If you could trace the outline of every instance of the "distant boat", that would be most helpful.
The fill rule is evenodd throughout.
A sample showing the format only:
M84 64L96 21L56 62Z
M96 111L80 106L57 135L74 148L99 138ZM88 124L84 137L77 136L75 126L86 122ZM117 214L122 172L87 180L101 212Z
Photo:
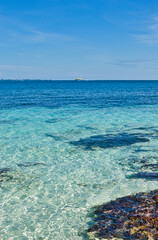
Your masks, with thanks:
M75 81L79 81L83 80L83 78L76 78Z

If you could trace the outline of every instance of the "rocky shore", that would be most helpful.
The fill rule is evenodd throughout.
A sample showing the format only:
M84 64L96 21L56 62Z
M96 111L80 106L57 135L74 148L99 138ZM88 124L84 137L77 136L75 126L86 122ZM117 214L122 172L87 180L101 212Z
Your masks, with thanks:
M122 197L108 203L95 207L94 212L94 224L87 231L88 236L93 236L99 239L115 239L138 240L136 239L143 240L158 240L158 190L147 193L141 193L134 195Z

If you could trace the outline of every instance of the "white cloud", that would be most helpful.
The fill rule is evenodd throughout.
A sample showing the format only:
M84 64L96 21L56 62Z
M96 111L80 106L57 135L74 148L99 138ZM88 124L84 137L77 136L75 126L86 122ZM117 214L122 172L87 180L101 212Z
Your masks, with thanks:
M16 30L6 30L7 34L12 42L13 39L18 41L23 41L25 43L49 43L49 44L61 41L65 42L69 41L73 41L74 39L74 38L68 35L64 34L48 32L44 32L32 29L28 30L30 31L23 31L25 30L20 31Z
M91 57L86 57L84 58L90 61L94 61L99 63L100 62L105 63L103 64L108 65L119 66L125 68L133 68L141 66L147 67L145 66L151 67L149 66L156 67L157 67L158 63L158 58L122 58L122 59L114 57L113 58L109 58L104 56L89 56Z
M158 18L157 16L153 18L151 23L148 25L143 29L142 30L143 33L141 34L134 34L133 36L135 40L139 43L144 44L148 44L153 45L158 44Z
M27 40L31 42L48 42L50 43L56 41L73 41L74 39L74 38L65 34L53 33L49 32L45 32L34 30L32 30L27 37Z
M38 30L32 26L26 24L21 21L0 15L0 31L1 33L0 38L7 39L7 41L11 41L15 40L19 42L20 41L24 42L25 43L51 43L49 44L56 42L61 41L65 42L74 40L74 37L70 36L67 34L66 34L55 32L49 31L51 32L47 32L40 30Z

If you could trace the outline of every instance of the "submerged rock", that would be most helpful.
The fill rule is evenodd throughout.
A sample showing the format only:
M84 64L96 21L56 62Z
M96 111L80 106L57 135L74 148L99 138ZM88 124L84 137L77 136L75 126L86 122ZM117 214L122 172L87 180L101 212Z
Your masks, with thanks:
M1 175L0 178L0 183L8 181L13 179L13 176L9 175Z
M152 126L150 127L139 127L133 129L135 130L147 130L154 129L154 127Z
M0 183L14 179L13 178L13 176L9 174L8 173L13 170L9 168L0 168Z
M50 119L45 121L47 123L55 123L60 121L62 120L57 118L57 120L55 117L54 119Z
M142 135L144 134L138 134L140 133L134 134L122 133L120 134L115 134L117 135L112 134L102 135L98 135L92 136L88 138L81 139L78 141L71 141L70 143L76 146L82 146L87 150L92 150L93 148L94 147L98 147L106 149L107 148L112 148L126 146L131 145L136 143L147 142L150 140Z
M20 119L16 118L14 119L4 120L0 120L0 124L12 124L19 120Z
M0 168L0 174L6 173L12 170L9 168Z
M136 149L135 151L136 153L143 152L150 152L152 150L146 149Z
M158 169L158 164L156 163L154 164L145 164L141 167L144 168L157 169Z
M141 193L134 195L119 198L106 204L96 207L94 212L95 216L94 221L95 221L94 225L87 230L87 234L89 235L93 233L94 236L105 239L111 239L116 238L114 239L138 240L136 239L143 240L158 240L158 190L147 193Z
M158 179L158 172L138 172L140 173L133 174L128 178L136 178L136 179L140 178L145 179L154 180Z
M97 130L97 128L92 127L84 125L77 125L77 127L86 129L87 130Z
M55 135L51 134L45 134L47 138L48 137L54 139L56 141L60 141L66 139L62 136Z
M26 163L21 163L17 164L17 166L22 167L29 167L41 165L46 166L46 164L44 163L40 163L36 162L38 163L28 162L24 162Z
M52 118L45 121L47 123L51 123L49 124L53 123L56 123L62 121L67 120L66 116L65 118L63 117L61 118Z

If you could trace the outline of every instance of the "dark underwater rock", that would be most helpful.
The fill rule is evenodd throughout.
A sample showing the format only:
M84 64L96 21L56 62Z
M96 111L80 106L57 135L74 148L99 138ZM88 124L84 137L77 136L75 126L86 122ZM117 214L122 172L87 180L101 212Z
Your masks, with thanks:
M138 172L140 173L133 174L129 177L131 178L142 179L140 178L145 179L154 180L158 179L158 172Z
M46 138L47 137L54 139L55 141L59 141L65 139L64 137L51 134L46 134Z
M61 117L63 118L52 118L45 121L47 123L51 123L49 124L55 123L66 120L68 119L65 117Z
M133 128L133 130L147 130L154 129L154 127L152 126L150 127L143 127Z
M86 129L87 130L96 130L98 129L93 127L82 125L78 125L77 127Z
M0 178L0 183L12 180L13 178L13 176L9 175L1 175Z
M137 149L134 151L138 153L141 152L148 152L152 150L147 149Z
M0 174L6 173L12 170L9 168L0 168Z
M13 178L13 176L8 174L10 173L9 172L13 170L9 168L0 168L0 183L14 179Z
M130 162L134 163L147 164L149 161L149 159L144 157L140 158L139 158L136 156L133 157L128 159L129 162L132 163Z
M0 124L12 124L18 121L20 119L16 118L14 119L4 120L0 120Z
M112 134L102 135L98 135L92 136L88 138L81 139L78 141L71 141L70 144L72 144L76 146L82 146L87 150L91 150L96 147L105 148L103 149L112 148L127 146L132 144L144 142L148 142L150 140L147 138L143 136L145 135L141 134L132 134L122 133L120 134L115 134L117 135Z
M51 119L44 121L47 123L55 123L61 121L61 119L59 119L53 118L55 119Z
M17 166L22 167L29 167L41 165L46 166L46 164L44 163L36 163L28 162L24 162L26 163L21 163L17 164Z
M145 164L141 167L145 168L158 169L158 164L157 163L155 164Z
M96 237L106 239L119 238L128 240L158 240L158 190L147 193L141 193L134 195L119 198L106 204L96 207L94 212L95 216L94 221L95 223L87 230L88 236L91 232Z

